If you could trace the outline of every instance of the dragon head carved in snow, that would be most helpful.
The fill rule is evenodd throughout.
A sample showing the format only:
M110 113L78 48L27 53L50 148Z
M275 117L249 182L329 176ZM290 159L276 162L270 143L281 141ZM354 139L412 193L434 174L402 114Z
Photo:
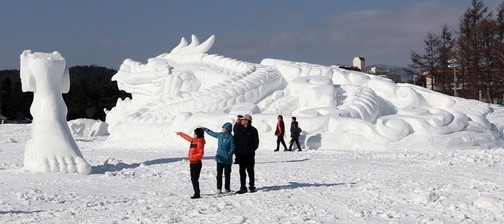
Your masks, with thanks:
M141 123L149 123L170 122L178 113L204 111L202 112L223 111L237 104L246 103L257 103L264 98L274 92L285 87L286 82L279 72L272 67L239 61L221 56L206 53L211 47L216 37L212 36L202 43L193 35L190 45L183 37L180 43L169 53L162 54L154 58L150 58L146 64L127 59L123 63L117 73L112 77L112 81L117 81L119 89L123 90L132 94L132 99L123 100L119 99L117 105L107 115L107 122L115 124L122 121Z

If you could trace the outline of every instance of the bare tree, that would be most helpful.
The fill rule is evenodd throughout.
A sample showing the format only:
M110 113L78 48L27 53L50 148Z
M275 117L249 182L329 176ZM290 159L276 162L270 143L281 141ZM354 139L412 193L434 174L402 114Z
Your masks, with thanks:
M422 54L412 51L410 56L412 63L412 67L420 68L421 70L429 72L432 75L431 88L433 91L436 84L438 76L435 73L436 68L439 67L439 51L438 51L440 44L439 36L433 34L429 32L426 37L424 41L425 44L424 53Z
M442 78L439 80L442 87L441 91L446 94L450 90L453 79L451 75L450 69L448 69L449 62L447 62L455 57L454 46L454 42L453 35L446 24L443 25L439 40L440 41L438 49L439 53L439 63L440 67L438 70L439 74Z

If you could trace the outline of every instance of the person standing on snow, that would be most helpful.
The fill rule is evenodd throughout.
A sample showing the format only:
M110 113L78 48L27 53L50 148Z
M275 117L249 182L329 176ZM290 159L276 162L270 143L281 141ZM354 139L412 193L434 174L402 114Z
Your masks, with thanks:
M237 130L238 127L242 125L241 124L243 117L242 115L237 115L237 117L235 123L233 127L233 134L236 134Z
M180 132L175 133L180 136L186 140L190 142L190 146L188 154L188 158L190 163L190 168L191 180L194 191L194 195L190 199L196 199L201 197L200 192L199 183L199 179L202 167L202 160L204 153L204 144L205 146L204 132L202 128L196 128L194 131L194 137L190 137L190 136L184 133Z
M254 171L255 161L255 152L259 145L259 138L258 133L256 128L252 126L252 118L249 114L243 115L242 125L238 127L235 133L236 153L237 159L239 162L240 186L240 190L235 193L240 194L247 193L246 182L247 172L249 176L249 188L250 192L256 192Z
M218 139L218 146L216 154L215 159L217 163L217 193L222 193L222 175L224 170L225 182L224 186L225 188L225 192L227 193L231 191L230 187L231 171L233 159L233 155L235 151L235 144L233 135L231 134L232 124L228 122L222 126L222 132L215 132L207 128L202 127L204 131L209 135Z
M281 142L284 147L284 151L287 151L287 147L285 142L284 139L285 131L285 127L282 115L278 115L277 120L278 120L277 123L276 127L275 134L277 137L277 145L275 150L273 151L279 151L279 148Z
M233 127L233 135L235 135L237 131L238 127L242 126L241 125L241 124L243 117L242 115L237 115L237 117L235 123ZM235 155L235 159L234 164L238 164L239 163L237 158Z
M292 117L292 123L291 121L290 131L291 139L289 149L286 151L292 151L292 147L294 143L295 142L298 148L298 151L302 151L299 141L301 130L299 127L296 117Z

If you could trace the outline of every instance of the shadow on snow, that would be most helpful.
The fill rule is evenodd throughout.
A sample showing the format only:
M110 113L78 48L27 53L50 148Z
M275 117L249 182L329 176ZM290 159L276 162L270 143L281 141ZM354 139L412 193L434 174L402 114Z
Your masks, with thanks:
M138 167L142 165L147 166L152 165L165 164L187 160L187 157L180 157L176 158L164 158L145 161L141 163L136 163L128 164L121 162L116 163L118 164L110 164L106 162L105 163L101 165L94 166L93 165L91 174L104 174L107 172L114 172L119 171L125 169L133 169ZM204 160L214 159L213 155L212 157L203 157L203 161Z
M260 162L256 162L256 164L261 164L276 163L287 163L302 162L309 160L310 159L306 158L304 159L288 160L280 161L276 161Z
M306 183L292 182L288 182L290 183L286 185L282 185L268 186L258 188L258 190L266 192L270 191L274 191L288 189L306 188L311 187L328 187L344 185L348 184L346 183L334 183L330 184L316 183ZM356 183L350 183L350 185L354 185Z
M0 215L5 214L30 214L35 213L44 212L44 210L37 210L33 211L0 211Z

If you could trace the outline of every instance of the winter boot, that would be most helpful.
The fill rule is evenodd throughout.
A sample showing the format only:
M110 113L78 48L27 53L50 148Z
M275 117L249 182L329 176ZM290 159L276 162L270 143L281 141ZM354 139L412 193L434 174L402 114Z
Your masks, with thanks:
M238 194L242 194L247 193L247 189L245 188L241 188L240 190L235 193Z
M201 196L196 194L195 194L189 198L193 199L197 199L202 197Z

